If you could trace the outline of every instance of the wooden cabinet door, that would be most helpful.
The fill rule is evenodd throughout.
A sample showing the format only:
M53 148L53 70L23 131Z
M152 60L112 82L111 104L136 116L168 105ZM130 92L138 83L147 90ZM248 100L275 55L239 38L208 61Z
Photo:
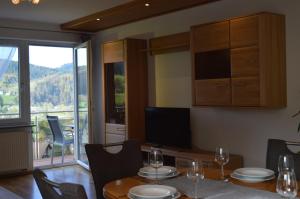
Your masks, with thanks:
M240 48L232 49L231 52L231 77L241 77L254 76L258 76L259 74L259 51L257 46L253 46L251 47Z
M257 45L258 44L259 34L259 21L258 16L250 16L248 17L244 17L236 19L230 20L230 42L231 48L233 48L245 46Z
M191 36L192 42L191 41L192 47L192 51L195 52L200 52L216 50L229 48L229 21L225 21L223 22L208 24L192 27L192 32Z
M113 63L120 62L124 61L124 41L114 41L116 42L111 42L103 44L103 62L106 63Z
M232 104L235 106L260 106L260 85L259 78L257 77L244 77L240 78L232 78Z
M195 82L195 105L216 105L218 106L231 105L231 91L230 80L229 78L225 78L223 79L217 79L197 80Z

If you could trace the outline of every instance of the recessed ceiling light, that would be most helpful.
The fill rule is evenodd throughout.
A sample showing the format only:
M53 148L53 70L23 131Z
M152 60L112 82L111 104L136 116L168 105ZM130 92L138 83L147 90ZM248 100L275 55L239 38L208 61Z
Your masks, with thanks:
M95 20L99 21L102 19L98 18Z
M150 3L145 3L145 6L148 7L150 6Z

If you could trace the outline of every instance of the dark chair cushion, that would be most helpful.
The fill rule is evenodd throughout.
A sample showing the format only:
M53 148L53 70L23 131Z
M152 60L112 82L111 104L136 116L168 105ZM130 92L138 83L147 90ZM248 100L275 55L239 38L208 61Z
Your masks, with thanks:
M85 145L87 155L89 163L95 186L97 197L99 199L103 199L103 188L105 184L113 180L126 177L133 176L137 175L138 170L142 167L142 153L140 148L140 144L134 140L129 140L124 142L121 151L115 154L110 153L105 150L105 146L101 144L89 144Z

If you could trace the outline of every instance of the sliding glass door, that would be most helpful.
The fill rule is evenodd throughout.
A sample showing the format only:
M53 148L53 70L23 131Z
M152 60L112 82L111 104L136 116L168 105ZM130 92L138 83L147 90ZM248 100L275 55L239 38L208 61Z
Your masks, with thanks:
M75 64L76 90L75 94L76 104L75 108L76 118L76 122L75 127L77 134L76 138L77 150L76 149L77 154L76 156L78 163L84 167L88 168L88 164L87 157L85 151L85 144L92 142L91 131L91 113L90 109L91 99L91 91L90 87L91 77L90 56L89 58L90 52L90 41L82 44L75 48Z

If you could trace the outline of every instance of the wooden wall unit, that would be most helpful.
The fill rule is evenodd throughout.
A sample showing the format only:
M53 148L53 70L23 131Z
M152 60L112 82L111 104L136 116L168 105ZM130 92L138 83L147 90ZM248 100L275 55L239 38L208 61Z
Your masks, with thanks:
M216 105L222 104L226 105L230 105L231 103L231 83L229 78L225 78L223 79L218 79L200 80L196 80L195 83L195 93L197 97L196 99L196 103L199 104L205 104L213 106ZM205 93L205 95L202 94Z
M149 41L150 51L152 55L162 54L167 53L183 51L188 51L190 47L190 32L181 32L183 33L178 33L176 34L159 37L150 39Z
M193 40L192 42L193 44L193 51L198 52L205 52L215 50L224 49L229 48L229 24L228 20L223 22L213 23L209 24L192 27L192 32L191 32Z
M142 142L145 140L144 109L148 104L147 56L146 52L141 50L147 48L147 43L145 40L133 39L122 40L104 43L102 47L103 67L103 95L105 119L105 143L120 142L129 139L136 139Z
M114 42L106 43L107 44L103 45L103 59L104 63L108 63L123 62L124 60L124 41L118 41Z
M240 106L280 108L286 106L286 80L285 57L285 16L271 13L260 13L254 15L237 18L225 21L195 26L191 28L191 40L193 87L193 105L216 106ZM218 83L216 87L216 82L224 82L224 79L228 79L226 85ZM228 49L229 53L225 53Z

